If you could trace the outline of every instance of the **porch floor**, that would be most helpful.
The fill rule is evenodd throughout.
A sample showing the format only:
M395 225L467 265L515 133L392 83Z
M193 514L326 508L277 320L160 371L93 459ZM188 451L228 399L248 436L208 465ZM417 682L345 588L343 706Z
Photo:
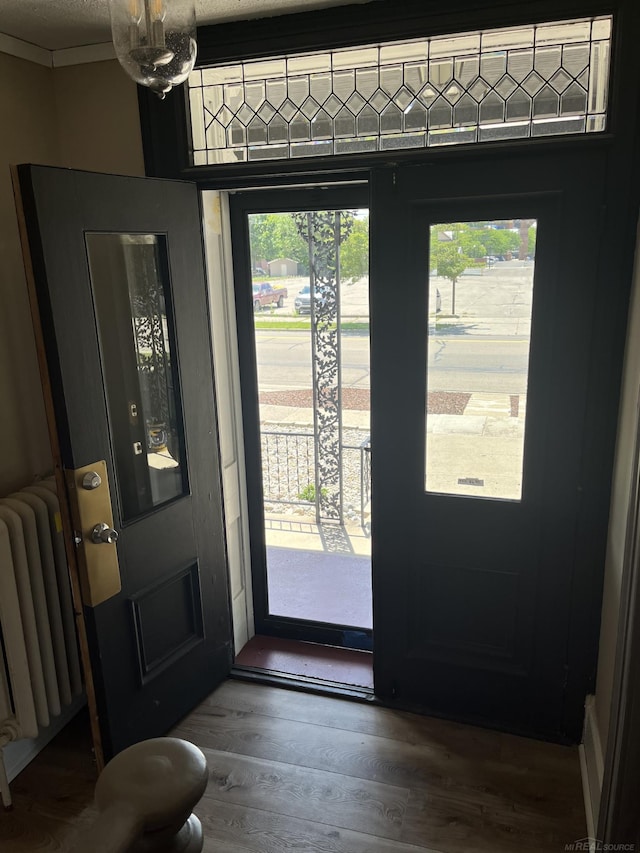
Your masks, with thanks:
M370 540L360 527L317 524L289 519L267 518L266 525L269 614L366 629L372 629L372 598Z

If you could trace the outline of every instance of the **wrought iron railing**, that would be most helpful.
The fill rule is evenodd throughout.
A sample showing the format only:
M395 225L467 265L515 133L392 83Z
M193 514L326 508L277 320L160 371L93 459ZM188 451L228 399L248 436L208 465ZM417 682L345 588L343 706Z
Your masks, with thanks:
M268 430L261 432L263 491L265 504L278 504L314 507L318 516L321 495L317 494L315 480L315 460L316 444L313 432ZM371 494L370 440L368 436L359 444L342 444L340 448L340 463L343 468L343 507L358 507L361 526L366 527L365 519Z

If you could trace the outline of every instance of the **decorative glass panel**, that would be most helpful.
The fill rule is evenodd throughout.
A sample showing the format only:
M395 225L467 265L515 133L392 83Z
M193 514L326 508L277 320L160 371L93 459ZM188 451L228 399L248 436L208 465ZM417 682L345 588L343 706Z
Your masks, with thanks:
M604 131L606 123L612 17L603 17L502 29L282 57L196 70L188 78L194 165L265 159L322 156L427 146L525 138L535 136Z
M425 489L429 492L499 499L518 500L522 498L525 422L534 280L534 263L537 223L533 218L508 220L433 224L424 240L429 239L428 328Z

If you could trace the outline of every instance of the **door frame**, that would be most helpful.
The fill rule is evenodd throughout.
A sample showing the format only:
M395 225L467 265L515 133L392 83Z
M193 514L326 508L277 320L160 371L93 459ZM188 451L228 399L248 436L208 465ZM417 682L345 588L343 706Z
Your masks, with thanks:
M98 775L106 764L101 732L97 697L92 668L87 625L82 598L78 556L74 539L72 513L62 459L61 441L56 418L52 382L52 369L46 354L41 308L38 301L33 254L28 232L26 210L21 192L18 166L11 166L11 174L26 281L46 416L47 429L53 461L55 482L59 501L63 536L67 560L82 669L86 693L92 742Z
M585 448L585 474L590 482L601 483L601 489L592 489L585 495L582 512L585 528L592 531L607 518L616 425L610 414L618 409L619 386L608 379L613 374L618 376L623 354L623 334L626 327L625 300L627 291L616 293L613 299L606 286L614 269L624 269L625 257L607 258L606 268L601 265L598 274L601 285L598 297L600 308L597 316L612 316L612 326L618 333L612 346L603 354L600 365L592 365L592 375L602 393L590 397L584 416L594 425ZM577 542L578 559L588 566L583 583L575 587L568 618L576 630L569 638L570 654L574 660L582 660L580 679L568 679L567 700L574 706L585 701L581 684L588 684L587 692L593 692L598 643L597 619L603 578L598 557L604 558L604 540L601 536L594 548L591 541ZM614 154L611 137L598 137L546 142L542 145L479 146L450 149L428 149L422 152L424 168L436 168L446 163L452 169L459 161L474 162L480 170L497 158L513 164L514 169L522 158L533 158L542 162L557 155L561 157L572 151L577 156L598 151L604 156L608 173L615 173L619 166ZM288 188L295 194L303 189L291 188L292 179L280 175L269 181L263 178L247 178L247 188L235 191L257 201L264 189L264 182L275 189ZM614 234L617 217L605 215L606 207L593 212L602 224L601 235L604 243L618 239L620 234ZM376 173L392 174L394 170L413 167L411 162L386 164L382 156L380 166L358 173L358 180L365 180ZM346 176L337 170L331 176L334 182L328 183L326 174L307 174L304 179L304 189L313 181L315 187L339 185ZM241 333L238 342L240 359L255 359L254 342L243 340ZM238 256L248 255L247 237L241 241L233 240L234 270ZM308 637L317 643L332 642L333 638L321 629ZM243 421L257 423L257 408L246 412L243 405ZM260 590L254 590L257 632L263 630L257 615ZM607 202L613 204L618 197L618 191L609 184ZM255 472L257 457L247 456L247 472ZM254 539L252 530L251 547L252 554L263 547L259 539ZM285 621L281 626L286 637L296 637ZM374 596L382 593L375 588L375 545L373 560ZM369 280L375 275L375 262L372 258ZM202 187L211 185L210 178L200 181ZM237 230L232 204L232 228ZM247 205L247 212L256 207L255 201ZM586 638L586 647L576 637ZM375 334L375 320L372 326L372 341ZM355 177L350 174L347 179L351 183ZM222 179L219 183L224 186L229 181Z
M266 190L258 188L230 193L231 232L239 355L249 520L249 528L255 633L295 640L303 639L320 644L344 646L344 627L282 616L273 616L268 613L267 567L260 439L260 421L256 367L256 355L253 308L250 296L251 273L249 237L247 218L250 213L289 212L301 210L369 208L369 188L367 179L343 184L337 175L334 183L324 181L298 188L285 185ZM363 628L362 633L368 636L372 633Z

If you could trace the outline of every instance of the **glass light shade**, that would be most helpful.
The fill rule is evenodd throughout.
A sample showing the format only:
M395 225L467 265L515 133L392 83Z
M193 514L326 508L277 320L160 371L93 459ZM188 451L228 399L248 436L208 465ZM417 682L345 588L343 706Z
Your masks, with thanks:
M194 67L197 52L195 8L194 0L109 0L112 33L112 37L118 60L126 72L136 83L150 88L163 98L172 87L184 82Z

